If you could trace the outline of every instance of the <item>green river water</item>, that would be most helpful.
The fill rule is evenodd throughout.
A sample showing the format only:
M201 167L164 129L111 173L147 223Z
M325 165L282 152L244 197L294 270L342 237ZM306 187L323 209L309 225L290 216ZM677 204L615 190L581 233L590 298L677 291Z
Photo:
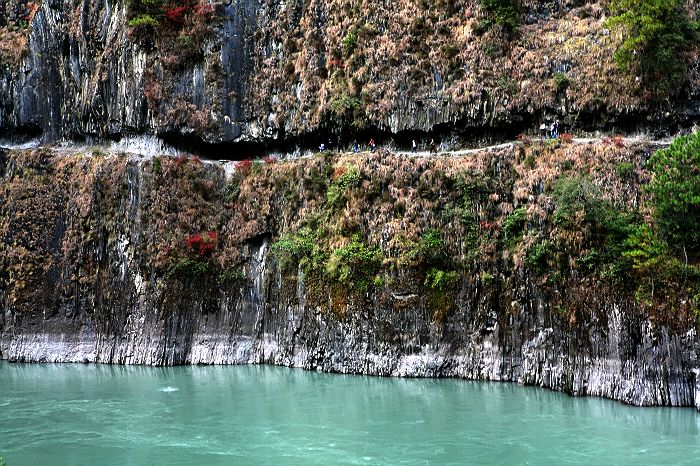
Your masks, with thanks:
M575 398L545 390L508 384L452 380L376 378L315 373L269 366L207 366L164 368L87 365L29 365L0 362L0 453L8 465L222 465L443 464L700 464L700 416L694 409L638 408L603 399Z

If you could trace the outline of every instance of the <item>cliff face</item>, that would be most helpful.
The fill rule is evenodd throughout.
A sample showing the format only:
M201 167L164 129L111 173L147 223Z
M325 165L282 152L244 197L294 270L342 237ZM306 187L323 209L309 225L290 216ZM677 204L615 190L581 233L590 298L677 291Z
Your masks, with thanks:
M585 227L560 223L564 200L552 189L556 182L590 172L600 200L623 211L645 209L639 185L648 177L642 166L649 149L641 145L522 145L455 158L414 158L386 153L311 158L279 162L221 165L184 157L143 159L102 153L64 155L41 150L0 155L0 356L13 361L88 362L161 365L266 363L345 373L404 376L448 376L521 382L579 395L604 396L636 405L700 406L698 343L693 298L660 289L640 301L635 277L612 279L591 271L591 251L605 252L607 245L592 244ZM622 162L633 168L620 175L616 169ZM582 221L584 214L576 210L568 221Z
M256 2L237 1L218 8L216 16L198 18L197 29L191 31L194 51L179 43L168 32L173 26L163 25L163 31L140 31L127 25L128 2L92 0L76 3L53 0L34 4L29 25L22 33L27 36L13 44L21 49L13 56L8 52L0 63L2 80L0 91L0 129L9 134L13 132L39 134L45 142L62 138L111 137L144 133L198 133L199 137L210 141L231 140L241 136L241 128L247 117L244 110L246 83L252 56L250 37L255 25Z
M146 133L189 135L211 142L244 140L262 142L368 128L391 132L424 131L459 134L469 128L506 127L511 132L536 127L543 117L559 118L573 128L618 130L632 127L659 130L692 124L700 113L697 57L690 53L688 81L668 102L653 102L637 80L615 69L613 54L621 38L604 28L604 1L523 2L520 27L511 36L487 25L487 13L473 0L403 1L391 6L379 0L361 2L302 0L269 3L252 0L193 2L184 13L163 8L149 17L157 25L129 25L139 12L140 0L6 1L0 25L0 135L23 134L40 135L45 142L62 138L109 137Z

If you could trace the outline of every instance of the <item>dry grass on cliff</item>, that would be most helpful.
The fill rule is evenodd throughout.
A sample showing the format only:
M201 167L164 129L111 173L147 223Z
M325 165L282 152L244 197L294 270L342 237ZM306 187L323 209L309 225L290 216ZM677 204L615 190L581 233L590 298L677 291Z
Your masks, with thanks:
M27 50L28 37L30 33L30 25L41 5L40 0L29 1L23 0L6 0L3 11L7 15L0 23L5 23L0 29L0 65L6 64L14 67L18 66Z
M55 156L43 150L12 156L0 203L0 252L1 268L12 273L11 296L32 300L31 285L62 272L64 282L84 286L118 272L107 264L126 263L146 279L171 280L187 277L205 280L209 275L239 276L232 272L245 263L251 246L308 230L322 254L312 260L325 261L336 251L358 243L381 252L381 268L374 280L395 280L406 268L410 269L396 286L412 290L427 286L428 267L450 277L460 276L487 290L494 280L505 280L510 273L530 273L540 286L566 290L568 286L597 283L604 288L610 285L581 264L586 257L607 247L599 226L586 224L585 212L576 206L566 224L557 224L553 219L556 208L555 187L560 180L585 180L615 212L637 212L642 216L649 215L640 186L648 177L642 166L647 154L644 144L624 146L614 140L592 144L534 143L456 157L410 157L382 151L355 155L317 155L307 159L243 164L229 179L221 167L202 163L195 157L159 157L146 161L129 160L122 156ZM439 262L426 262L420 251L421 242L438 231ZM573 321L583 316L569 311L579 306L560 293L561 318ZM439 317L450 307L432 287ZM666 292L676 302L684 291L675 288ZM329 290L315 289L318 300L327 299ZM342 176L354 172L352 181L343 184Z
M0 64L8 64L16 67L20 62L22 57L26 51L27 37L26 33L18 31L15 31L8 27L0 27L0 36L3 40L0 40Z
M566 4L548 13L546 19L522 25L514 37L509 37L496 28L478 31L485 14L477 2L457 0L425 2L405 0L390 6L379 0L350 3L343 0L307 2L302 10L298 1L263 5L261 30L255 50L266 50L271 43L277 46L256 65L251 91L256 115L286 115L295 121L280 121L290 128L313 128L332 115L332 104L348 98L355 98L367 123L384 125L390 116L408 105L440 107L447 104L465 109L479 104L485 93L491 97L489 112L500 118L515 112L555 109L566 99L569 112L601 110L605 108L626 109L646 106L634 81L616 70L613 55L620 38L603 29L605 12L601 2L588 2L576 7ZM270 88L278 97L269 108L258 107L269 103ZM532 4L530 12L542 10L543 6Z

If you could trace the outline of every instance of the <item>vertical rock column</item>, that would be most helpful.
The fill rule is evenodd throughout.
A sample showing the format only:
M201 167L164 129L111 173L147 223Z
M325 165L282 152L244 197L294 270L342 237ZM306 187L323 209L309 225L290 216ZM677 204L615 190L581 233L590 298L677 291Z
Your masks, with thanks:
M259 7L258 0L236 0L231 2L224 8L225 16L222 33L221 59L224 77L224 93L222 97L223 121L223 140L234 140L241 136L245 122L245 97L247 90L246 85L252 64L253 43L252 36L256 26L256 18Z

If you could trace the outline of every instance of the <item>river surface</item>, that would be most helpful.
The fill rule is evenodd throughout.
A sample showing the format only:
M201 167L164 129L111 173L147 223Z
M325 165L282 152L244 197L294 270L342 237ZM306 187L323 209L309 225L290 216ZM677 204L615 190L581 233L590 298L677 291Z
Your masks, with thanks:
M267 366L206 366L163 368L87 365L29 365L0 362L0 452L8 466L31 465L200 465L465 464L697 464L700 459L700 414L689 408L637 408L602 399L576 398L540 389L509 384L454 380L381 378L324 374Z

